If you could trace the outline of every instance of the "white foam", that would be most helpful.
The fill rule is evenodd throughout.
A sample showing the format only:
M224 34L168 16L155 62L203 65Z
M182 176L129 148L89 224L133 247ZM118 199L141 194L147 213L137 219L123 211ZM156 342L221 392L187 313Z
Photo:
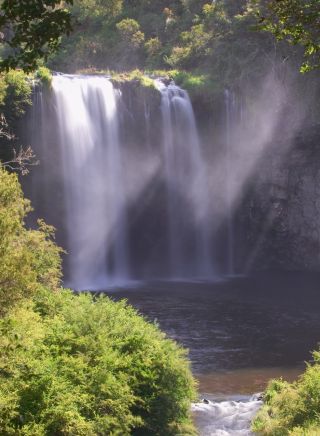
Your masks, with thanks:
M199 403L193 404L192 408L199 430L200 436L248 436L253 434L250 430L251 421L261 406L263 402L259 399L259 395L255 395L251 397L244 397L238 400L224 401L212 401L206 400Z

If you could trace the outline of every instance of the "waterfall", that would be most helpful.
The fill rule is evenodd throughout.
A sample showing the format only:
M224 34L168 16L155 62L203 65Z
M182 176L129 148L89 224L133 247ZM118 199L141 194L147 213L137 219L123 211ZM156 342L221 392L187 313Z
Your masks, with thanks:
M177 277L199 277L213 278L213 268L211 263L210 242L210 229L208 221L208 214L209 200L208 183L206 175L207 170L202 154L192 106L187 92L172 83L167 86L158 80L156 84L162 95L161 108L163 123L163 142L165 177L167 188L169 232L169 257L171 274Z
M232 190L232 176L230 167L232 157L231 142L232 142L231 133L234 121L235 107L235 99L234 94L230 91L226 89L224 92L225 108L225 114L226 124L225 129L226 155L225 159L226 163L226 192L227 214L227 275L234 275L235 271L234 264L234 224L232 202L231 196Z
M173 84L167 86L157 80L153 95L136 93L135 88L116 86L108 77L57 74L53 77L51 89L36 93L30 121L32 132L26 142L31 143L41 163L32 173L28 191L35 208L35 215L42 218L57 228L58 241L67 251L64 264L66 284L72 288L101 290L136 279L213 279L213 273L211 224L209 217L210 200L206 165L193 111L187 92Z
M121 149L119 139L119 125L117 105L120 95L109 80L103 77L79 77L58 75L53 78L52 87L57 115L63 166L63 175L65 186L67 210L67 229L70 263L69 269L70 283L73 288L101 289L113 282L127 279L129 275L129 266L127 240L127 225L125 189L125 178L123 174ZM111 252L110 258L106 257Z

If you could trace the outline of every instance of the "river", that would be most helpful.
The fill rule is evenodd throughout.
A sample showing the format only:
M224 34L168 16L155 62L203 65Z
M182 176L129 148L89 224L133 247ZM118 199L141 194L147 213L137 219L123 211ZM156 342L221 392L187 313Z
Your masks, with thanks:
M134 282L106 293L116 300L125 298L145 316L151 321L156 321L169 336L188 348L194 374L199 382L199 402L193 406L195 419L201 436L234 435L250 435L250 420L262 403L258 397L253 395L262 391L270 378L281 377L293 381L303 369L304 362L311 359L310 350L315 349L319 340L320 316L319 274L277 273L262 273L249 277L235 277L213 282L188 282L170 281Z

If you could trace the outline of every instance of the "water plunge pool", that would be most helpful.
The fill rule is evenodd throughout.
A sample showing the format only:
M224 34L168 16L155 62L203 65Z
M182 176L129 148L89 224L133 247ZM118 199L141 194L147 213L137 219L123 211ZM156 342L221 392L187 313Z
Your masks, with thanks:
M281 376L288 380L294 380L303 369L304 362L311 359L310 351L316 348L320 338L320 310L319 275L300 273L263 273L248 277L232 278L215 282L197 282L161 281L145 282L106 291L108 295L117 300L124 298L152 322L156 322L171 337L189 349L193 371L199 382L200 397L208 399L211 403L194 406L195 415L200 434L204 436L225 435L249 435L248 424L261 403L253 394L262 391L270 378Z

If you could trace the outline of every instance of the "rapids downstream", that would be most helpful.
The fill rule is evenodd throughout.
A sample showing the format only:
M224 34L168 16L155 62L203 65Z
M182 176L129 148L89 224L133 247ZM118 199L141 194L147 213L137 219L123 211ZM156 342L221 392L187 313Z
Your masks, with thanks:
M289 381L293 380L303 371L304 361L311 359L310 350L315 349L318 342L318 332L320 328L318 289L319 277L292 273L273 274L262 274L245 278L236 278L213 283L203 282L145 282L107 292L114 300L125 298L152 322L156 322L169 336L188 348L194 374L199 382L200 399L206 399L210 402L199 402L192 407L201 436L250 435L250 421L262 403L256 394L263 391L270 379L282 377ZM304 292L300 293L303 285Z
M220 399L214 399L210 400L206 399L200 403L194 404L192 408L199 431L201 436L248 436L253 434L250 430L251 421L261 406L262 402L257 394L251 397L246 397L236 396L233 398L226 400Z

